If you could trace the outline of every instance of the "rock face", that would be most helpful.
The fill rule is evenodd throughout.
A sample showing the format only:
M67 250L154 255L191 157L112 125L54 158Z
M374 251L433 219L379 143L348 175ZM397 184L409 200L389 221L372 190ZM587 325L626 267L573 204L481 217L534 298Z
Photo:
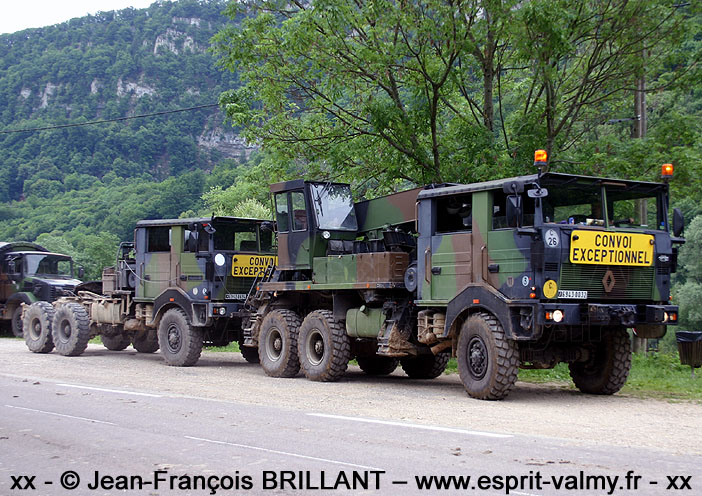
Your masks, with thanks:
M197 143L199 147L210 149L215 149L227 157L232 158L249 158L252 152L258 149L257 145L250 144L243 138L230 131L226 131L221 128L215 128L204 131L198 138Z
M153 51L153 55L158 55L160 47L163 47L177 55L182 52L188 51L195 52L202 51L193 38L184 33L180 32L176 29L168 28L165 33L158 36L155 41Z

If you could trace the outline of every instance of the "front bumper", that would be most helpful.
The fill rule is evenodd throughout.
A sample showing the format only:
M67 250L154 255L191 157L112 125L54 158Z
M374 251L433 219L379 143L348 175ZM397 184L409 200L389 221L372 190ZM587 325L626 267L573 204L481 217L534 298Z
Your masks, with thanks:
M552 324L563 325L605 325L633 327L642 324L661 325L676 325L678 320L678 305L653 305L631 304L601 303L543 303L536 306L536 323L540 325ZM554 316L558 317L557 310L562 311L563 317L561 321L555 321Z

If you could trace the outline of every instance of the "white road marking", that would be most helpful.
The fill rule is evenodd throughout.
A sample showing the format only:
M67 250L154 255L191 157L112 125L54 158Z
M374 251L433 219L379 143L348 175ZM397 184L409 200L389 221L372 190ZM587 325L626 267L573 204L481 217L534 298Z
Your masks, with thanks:
M38 413L57 416L62 417L90 422L111 425L115 425L114 423L110 422L93 419L52 412L29 408L9 405L6 404L5 407L33 412Z
M160 398L163 396L154 394L146 393L135 392L120 390L104 388L86 386L67 384L60 383L56 386L65 387L83 389L90 390L113 393L132 395L156 398Z
M327 459L282 451L275 450L254 446L207 439L189 436L184 437L188 439L216 444L224 445L265 452L275 454L299 458L316 461L354 467L362 469L382 471L383 469L340 461Z
M512 435L468 430L453 428L438 426L415 424L402 422L390 421L357 417L353 417L315 413L308 413L307 415L311 416L342 420L395 426L409 428L437 431L486 437L497 438L508 438L515 437Z

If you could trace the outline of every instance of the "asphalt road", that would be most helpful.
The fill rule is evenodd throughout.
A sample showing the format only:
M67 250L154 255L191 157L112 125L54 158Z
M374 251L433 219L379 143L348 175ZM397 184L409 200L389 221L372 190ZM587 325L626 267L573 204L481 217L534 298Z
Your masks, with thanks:
M664 443L655 444L659 419L646 411L686 415L688 425L698 428L695 442L699 447L700 405L655 403L616 397L601 399L600 408L612 408L611 416L604 412L596 425L626 409L631 423L643 426L637 439L610 435L606 424L597 432L580 418L582 413L597 410L597 404L577 393L519 385L515 401L483 402L469 399L456 390L454 377L433 381L410 381L400 375L370 380L354 368L340 384L315 384L303 379L273 380L235 354L206 354L196 368L179 369L165 366L157 355L107 351L95 344L80 358L30 354L20 340L0 339L0 495L30 494L65 495L140 494L156 495L257 494L468 494L491 495L630 494L634 495L702 494L702 453L693 449L674 450ZM573 435L563 436L560 428L551 431L549 411L555 418L570 417ZM441 475L444 482L465 484L465 489L420 489L421 482L438 484ZM513 415L521 410L521 422L515 423Z

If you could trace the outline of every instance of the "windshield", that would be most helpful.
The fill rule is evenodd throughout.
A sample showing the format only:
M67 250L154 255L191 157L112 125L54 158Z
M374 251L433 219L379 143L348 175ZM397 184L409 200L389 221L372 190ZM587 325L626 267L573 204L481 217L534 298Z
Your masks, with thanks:
M357 223L354 206L349 185L329 184L311 184L311 192L318 229L357 231Z
M653 194L642 191L638 191L633 187L615 183L603 186L596 184L586 185L573 183L549 188L549 196L543 199L543 217L545 223L603 226L649 229L665 229L665 223L661 211L658 194ZM606 196L606 204L602 199ZM606 219L603 212L607 212Z
M72 259L69 257L51 254L30 254L25 256L26 264L26 273L30 276L48 276L64 278L72 278L73 271L72 268Z

